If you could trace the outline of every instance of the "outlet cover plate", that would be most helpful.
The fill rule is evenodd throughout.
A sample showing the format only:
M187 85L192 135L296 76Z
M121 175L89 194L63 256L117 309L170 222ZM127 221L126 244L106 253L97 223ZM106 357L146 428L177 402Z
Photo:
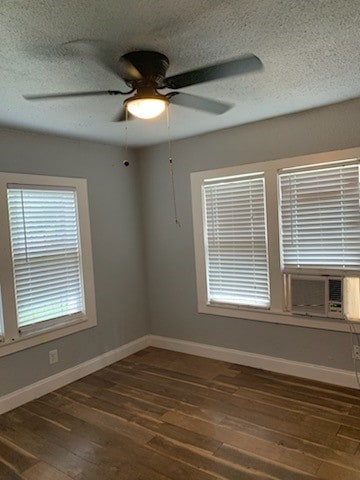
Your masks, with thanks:
M58 362L58 350L57 349L49 351L49 364L54 364Z
M357 360L360 360L360 346L358 345L353 345L353 358Z

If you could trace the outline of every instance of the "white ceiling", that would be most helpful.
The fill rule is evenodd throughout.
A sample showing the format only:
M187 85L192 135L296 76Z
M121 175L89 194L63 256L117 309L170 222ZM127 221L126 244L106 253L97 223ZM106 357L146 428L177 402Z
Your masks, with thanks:
M41 102L27 102L21 95L27 94L124 88L122 80L100 66L84 48L77 51L61 46L65 42L84 39L106 44L118 56L132 50L151 49L165 53L170 59L169 75L250 53L256 54L265 65L262 72L187 88L183 91L229 102L235 105L228 113L216 116L175 106L170 107L172 138L180 138L340 101L360 96L360 0L193 0L0 0L0 124L123 145L125 138L124 124L110 122L118 111L123 97L99 97ZM153 121L134 121L128 123L128 140L130 146L150 145L167 139L165 116Z

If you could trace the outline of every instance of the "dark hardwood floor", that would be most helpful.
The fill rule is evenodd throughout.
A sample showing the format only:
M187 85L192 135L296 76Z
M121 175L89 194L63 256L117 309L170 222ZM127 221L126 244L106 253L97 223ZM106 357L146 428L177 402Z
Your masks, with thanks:
M356 391L212 360L153 348L148 348L92 375L5 414L0 417L0 480L129 480L209 480L220 479L243 480L304 480L309 479L360 480L360 393Z

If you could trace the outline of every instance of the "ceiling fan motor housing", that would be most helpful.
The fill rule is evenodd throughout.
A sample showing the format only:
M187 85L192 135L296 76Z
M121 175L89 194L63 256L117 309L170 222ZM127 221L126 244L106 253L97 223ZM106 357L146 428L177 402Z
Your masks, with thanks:
M124 54L119 61L119 73L127 85L133 88L138 88L142 86L150 86L157 87L161 86L169 65L169 59L163 54L152 51L137 51Z

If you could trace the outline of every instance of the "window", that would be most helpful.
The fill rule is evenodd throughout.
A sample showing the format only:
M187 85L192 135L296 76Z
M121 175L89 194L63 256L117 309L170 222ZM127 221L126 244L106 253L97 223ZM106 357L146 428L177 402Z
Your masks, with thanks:
M0 348L0 355L38 343L45 338L42 334L46 332L46 341L93 326L96 322L91 247L86 185L86 180L10 174L0 174L0 220L4 228L0 235L0 260L3 267L0 272L0 278L2 298L2 334L3 344ZM16 346L17 340L21 340L21 345Z
M359 180L359 164L308 169L280 174L281 247L283 269L288 272L304 269L309 272L319 269L323 271L354 270L360 270L360 241Z
M22 331L29 326L50 320L78 314L83 312L83 303L80 246L79 238L76 194L75 190L29 188L15 185L8 187L8 199L16 302L17 308L18 328Z
M265 196L264 177L230 178L226 180L206 182L203 188L206 225L205 230L205 238L207 265L208 302L267 307L270 305L265 216Z
M298 274L320 278L323 274L342 279L344 287L344 311L350 311L353 319L360 319L360 300L351 299L356 293L360 284L360 201L359 166L360 148L341 151L249 164L215 170L191 173L191 180L198 307L198 312L210 314L344 331L347 327L343 319L343 313L321 316L298 316L289 309L289 297L291 293L289 275Z

